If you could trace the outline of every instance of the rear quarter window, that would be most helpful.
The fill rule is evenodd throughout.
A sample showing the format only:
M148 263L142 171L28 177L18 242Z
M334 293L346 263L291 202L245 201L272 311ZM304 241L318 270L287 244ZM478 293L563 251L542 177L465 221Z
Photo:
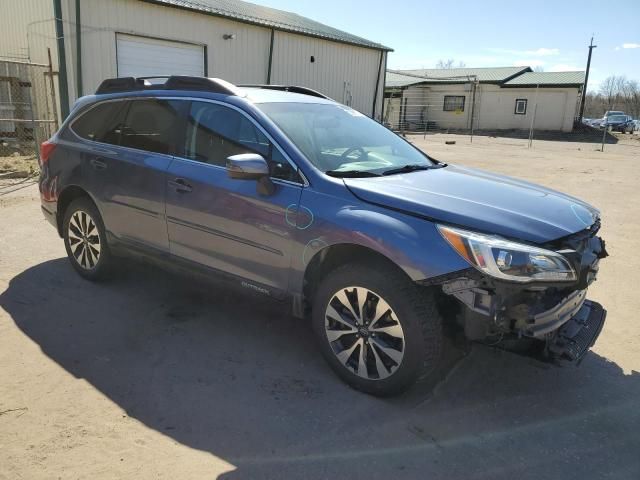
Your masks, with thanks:
M78 117L71 125L71 130L82 138L89 140L117 145L120 140L120 135L127 103L123 101L116 101L114 102L108 102L97 105Z

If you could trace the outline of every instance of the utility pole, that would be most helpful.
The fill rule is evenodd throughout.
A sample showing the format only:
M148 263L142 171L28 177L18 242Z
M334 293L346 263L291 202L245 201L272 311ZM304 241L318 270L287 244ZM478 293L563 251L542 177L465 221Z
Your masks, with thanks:
M579 116L578 120L581 124L583 118L587 89L592 53L593 48L597 48L597 45L593 45L593 35L589 46L589 50L587 63L585 77L585 81L583 87L581 102Z
M532 147L533 138L534 134L534 126L537 113L537 100L539 89L539 84L537 84L534 99L534 108L530 126L529 138L528 143L528 148Z

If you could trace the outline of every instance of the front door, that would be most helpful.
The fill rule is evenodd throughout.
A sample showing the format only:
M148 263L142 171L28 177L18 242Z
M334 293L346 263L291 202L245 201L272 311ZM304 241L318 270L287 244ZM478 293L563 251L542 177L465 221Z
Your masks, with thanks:
M297 210L302 188L298 175L278 148L249 117L234 108L217 103L195 101L190 104L185 133L184 155L172 161L167 173L167 199L166 210L170 249L172 254L245 279L244 285L250 288L264 290L275 295L287 289L290 263L290 246L295 226L288 224L287 213ZM258 153L264 156L270 164L275 191L269 195L259 194L256 180L238 180L229 178L225 166L227 157L241 153Z

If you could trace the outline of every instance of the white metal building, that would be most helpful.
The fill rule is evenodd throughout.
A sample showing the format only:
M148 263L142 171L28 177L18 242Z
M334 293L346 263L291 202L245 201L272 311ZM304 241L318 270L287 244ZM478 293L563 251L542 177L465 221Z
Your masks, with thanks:
M572 130L584 81L584 72L533 72L530 67L501 67L497 68L470 68L387 71L385 91L384 122L398 130L448 129L457 130L523 130L532 127L538 130L560 131L567 132Z
M94 92L103 79L116 76L199 75L222 78L234 83L301 85L315 89L370 116L381 118L387 47L295 14L236 0L2 0L2 14L0 18L0 58L47 63L47 47L52 51L53 61L59 71L59 89L63 112L80 96Z

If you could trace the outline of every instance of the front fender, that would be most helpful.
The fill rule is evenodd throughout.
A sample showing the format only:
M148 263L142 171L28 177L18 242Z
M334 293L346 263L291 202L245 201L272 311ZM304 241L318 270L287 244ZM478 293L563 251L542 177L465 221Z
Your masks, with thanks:
M290 288L294 294L302 291L304 272L311 261L325 249L337 245L357 245L373 250L386 257L397 265L414 281L422 280L469 268L469 264L457 254L441 236L432 222L389 209L365 203L353 197L346 199L339 196L327 195L308 188L303 191L296 217L291 263L292 271Z

